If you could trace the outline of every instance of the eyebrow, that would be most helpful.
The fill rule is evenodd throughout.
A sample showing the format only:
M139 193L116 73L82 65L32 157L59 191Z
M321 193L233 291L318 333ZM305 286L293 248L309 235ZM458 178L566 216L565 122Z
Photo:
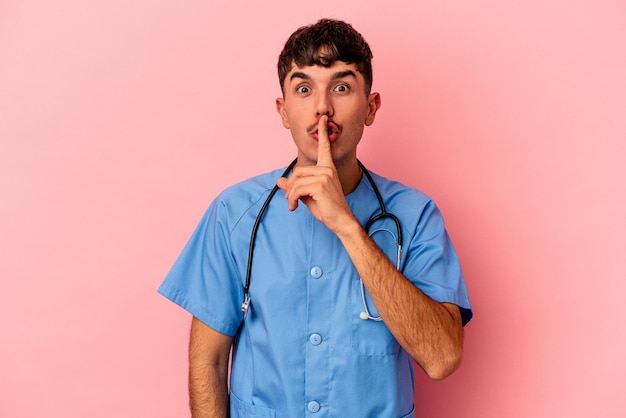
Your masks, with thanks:
M343 79L341 78L350 77L357 78L356 74L352 71L350 70L347 70L339 72L333 74L332 80Z
M297 72L297 71L291 74L293 75L290 76L290 80L292 80L296 78L298 78L306 80L310 80L311 78L309 75L302 72Z
M330 80L336 80L341 79L347 77L352 77L356 79L357 77L355 73L351 70L346 70L334 73ZM303 72L296 71L290 76L290 80L292 80L296 78L299 78L305 80L310 80L311 78L309 75Z

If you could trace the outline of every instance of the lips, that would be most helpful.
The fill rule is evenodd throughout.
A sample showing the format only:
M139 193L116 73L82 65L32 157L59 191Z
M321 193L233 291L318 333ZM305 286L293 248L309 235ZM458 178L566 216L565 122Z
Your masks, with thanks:
M338 125L337 125L333 122L328 122L327 129L328 127L328 137L330 142L331 142L335 141L338 137L341 131L341 130ZM318 131L317 124L315 124L309 131L314 140L318 141Z

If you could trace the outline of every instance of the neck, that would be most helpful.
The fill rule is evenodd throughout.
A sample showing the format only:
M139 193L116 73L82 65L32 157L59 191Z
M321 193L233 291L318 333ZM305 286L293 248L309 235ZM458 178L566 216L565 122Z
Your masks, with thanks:
M347 195L354 191L358 185L361 179L362 175L361 169L358 165L356 158L347 161L341 162L336 162L336 168L342 188L344 195Z

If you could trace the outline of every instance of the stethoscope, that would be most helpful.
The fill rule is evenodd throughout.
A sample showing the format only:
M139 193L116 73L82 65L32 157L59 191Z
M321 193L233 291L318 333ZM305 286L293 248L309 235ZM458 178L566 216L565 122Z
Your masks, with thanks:
M371 238L376 232L385 232L391 235L397 247L397 254L395 266L399 271L402 253L402 233L400 221L393 213L387 211L380 192L371 175L361 162L357 160L358 165L370 183L377 198L381 212L368 220L365 226L365 229ZM248 258L244 291L244 299L241 307L245 321L250 304L250 291L251 273L255 242L257 231L263 216L272 199L280 187L275 185L264 202L256 218L252 229L249 247ZM372 316L369 310L365 294L365 290L362 279L359 277L362 302L364 310L359 314L360 319L365 320L382 321L381 316ZM370 232L372 225L376 222L386 218L393 220L396 226L397 234L397 238L389 229L383 228L379 228ZM287 177L297 162L297 158L295 158L280 177Z

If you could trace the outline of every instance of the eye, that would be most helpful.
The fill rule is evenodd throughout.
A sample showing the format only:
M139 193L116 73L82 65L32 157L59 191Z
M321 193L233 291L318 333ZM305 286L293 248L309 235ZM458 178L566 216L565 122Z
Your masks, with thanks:
M350 89L349 85L345 84L338 84L334 89L336 92L341 93L347 93Z
M298 86L296 89L297 92L302 94L306 94L310 92L310 90L309 86L305 85L300 85L302 86Z

